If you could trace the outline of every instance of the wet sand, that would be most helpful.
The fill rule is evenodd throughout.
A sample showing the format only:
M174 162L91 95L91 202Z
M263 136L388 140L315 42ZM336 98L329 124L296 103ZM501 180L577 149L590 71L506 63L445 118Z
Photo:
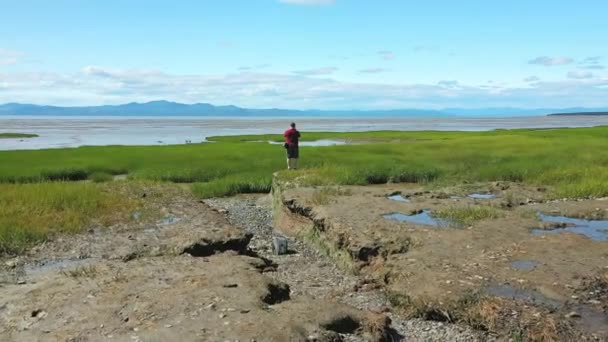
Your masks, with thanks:
M296 121L301 131L337 131L408 130L414 131L433 130L445 130L480 131L498 129L530 128L588 127L608 124L608 117L527 117L505 118L285 118L251 117L246 118L186 117L165 118L153 117L24 117L0 116L0 132L34 133L41 137L26 139L0 139L0 150L35 149L73 147L88 145L148 145L183 144L188 140L194 143L203 142L208 136L277 133L281 133L290 121Z

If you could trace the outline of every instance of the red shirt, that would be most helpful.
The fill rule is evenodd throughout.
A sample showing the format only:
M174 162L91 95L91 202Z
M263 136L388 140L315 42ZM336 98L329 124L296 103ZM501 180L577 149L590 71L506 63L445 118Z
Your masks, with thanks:
M298 146L298 141L301 133L294 128L290 128L284 132L285 141L287 144L294 145Z

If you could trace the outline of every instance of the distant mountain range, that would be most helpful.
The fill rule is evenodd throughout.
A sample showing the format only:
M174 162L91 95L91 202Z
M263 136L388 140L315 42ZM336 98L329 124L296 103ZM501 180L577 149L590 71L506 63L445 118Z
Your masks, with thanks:
M450 108L439 110L406 109L386 110L369 110L365 111L347 110L299 110L277 109L251 109L234 106L215 106L207 103L187 104L165 101L154 101L145 103L131 103L120 105L114 105L67 107L12 103L0 105L0 115L70 116L217 116L236 117L259 116L282 117L291 116L332 117L451 117L456 116L460 117L499 116L535 116L553 114L575 113L575 115L581 115L585 112L592 112L596 115L601 112L608 112L608 108L580 108L546 109L498 108L484 108L478 109Z

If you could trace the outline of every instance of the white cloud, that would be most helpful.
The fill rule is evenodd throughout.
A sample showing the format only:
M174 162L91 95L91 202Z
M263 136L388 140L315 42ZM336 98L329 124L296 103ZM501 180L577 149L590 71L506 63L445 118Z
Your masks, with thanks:
M392 60L395 58L395 54L391 51L383 50L384 51L379 51L377 52L380 57L385 60Z
M592 56L586 58L579 63L584 64L590 64L594 65L595 64L599 64L602 57L600 56Z
M585 69L596 70L602 70L606 68L606 67L602 65L593 64L591 65L586 65L581 67Z
M335 4L336 0L279 0L280 3L290 4L297 5L330 5Z
M568 78L573 79L588 79L593 78L594 74L588 71L572 71L567 74Z
M22 52L18 51L11 50L5 49L0 48L0 65L9 65L18 63L23 57L24 55Z
M591 56L593 57L588 57L583 60L579 63L583 69L598 70L606 69L604 68L606 67L600 64L603 57L599 56Z
M438 86L446 88L452 88L459 87L460 85L458 81L454 80L442 80L437 83Z
M358 71L361 73L374 74L386 72L387 70L383 68L368 68Z
M169 74L156 70L126 70L89 66L75 73L0 72L0 103L15 102L66 105L116 104L135 101L142 102L162 99L186 103L205 102L216 104L232 104L244 107L259 108L292 108L351 109L477 107L511 106L532 107L608 106L608 79L598 77L587 79L569 79L558 82L536 82L532 85L517 87L506 84L474 86L453 80L442 81L437 84L385 83L359 83L339 81L329 78L310 77L298 74L281 74L265 72L238 72L221 75Z
M573 61L573 59L568 57L555 57L541 56L536 58L529 61L529 64L532 64L548 66L554 66L571 64Z
M533 82L541 81L540 80L540 78L536 76L530 76L526 78L525 77L524 82L534 83Z
M321 68L304 70L294 71L295 74L310 76L327 75L331 74L338 70L338 68L334 67L325 67Z

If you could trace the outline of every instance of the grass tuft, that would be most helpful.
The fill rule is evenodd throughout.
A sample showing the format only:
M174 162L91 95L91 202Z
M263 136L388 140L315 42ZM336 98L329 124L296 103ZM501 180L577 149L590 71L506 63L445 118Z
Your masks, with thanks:
M113 180L113 176L107 173L103 172L95 172L88 176L89 179L96 183L101 183L111 181Z
M321 188L314 191L312 195L312 202L317 205L324 205L329 204L334 197L341 196L348 196L352 194L352 191L348 189L343 189L339 187L334 187L326 186Z
M98 269L94 266L79 266L74 269L70 270L62 270L62 274L68 277L77 278L94 278L96 277L98 273Z
M468 206L466 207L452 207L436 211L433 212L433 216L445 219L463 225L470 225L478 221L489 219L496 219L504 216L500 210L493 207L485 206Z

